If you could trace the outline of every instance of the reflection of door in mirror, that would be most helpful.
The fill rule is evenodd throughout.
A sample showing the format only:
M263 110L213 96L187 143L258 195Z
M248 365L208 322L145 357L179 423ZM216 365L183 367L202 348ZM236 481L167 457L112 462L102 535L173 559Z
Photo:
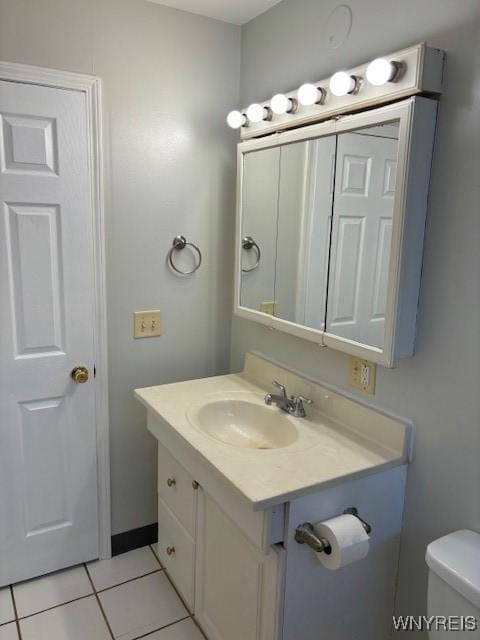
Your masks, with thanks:
M241 248L241 263L242 267L241 280L240 304L251 309L273 314L275 304L274 295L276 241L277 224L278 190L280 149L276 147L246 153L243 158L242 222L241 239L250 238L257 244L244 243L246 248Z
M276 315L283 319L320 330L324 330L325 307L330 231L330 219L332 207L334 160L335 156L335 135L288 145L281 147L280 177L278 216L277 263L275 286L275 296L278 306Z
M337 147L336 170L327 315L327 331L332 334L353 340L360 343L382 348L384 343L384 331L396 172L398 144L398 123L392 123L338 135Z

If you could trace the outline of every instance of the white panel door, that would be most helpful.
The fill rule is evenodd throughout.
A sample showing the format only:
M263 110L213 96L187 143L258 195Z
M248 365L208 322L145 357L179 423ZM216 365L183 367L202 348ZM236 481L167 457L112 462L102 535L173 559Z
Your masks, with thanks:
M88 157L85 95L80 92L2 81L0 87L0 321L0 586L98 557L98 524L96 458L96 430L94 408L94 289L92 215ZM86 383L76 384L69 375L78 364L87 367L91 377Z
M345 133L338 136L330 269L327 316L327 331L332 334L381 348L384 342L385 311L389 263L398 143L396 139L375 135L368 135L364 133Z

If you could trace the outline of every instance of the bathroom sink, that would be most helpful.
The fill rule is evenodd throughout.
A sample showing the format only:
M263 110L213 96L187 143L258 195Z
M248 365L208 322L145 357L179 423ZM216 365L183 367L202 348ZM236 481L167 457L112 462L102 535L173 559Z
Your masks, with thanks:
M210 436L222 442L236 447L254 449L277 449L291 445L297 440L298 434L294 425L287 415L283 415L280 411L245 400L226 399L208 402L189 414L189 418L195 426Z

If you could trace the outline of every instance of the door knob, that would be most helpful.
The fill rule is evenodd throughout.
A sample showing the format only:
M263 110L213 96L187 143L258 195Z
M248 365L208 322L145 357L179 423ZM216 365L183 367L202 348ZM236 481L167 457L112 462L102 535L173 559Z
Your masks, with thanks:
M71 377L74 381L74 382L78 384L82 384L88 381L89 377L89 372L87 368L83 366L79 366L74 368L71 372Z

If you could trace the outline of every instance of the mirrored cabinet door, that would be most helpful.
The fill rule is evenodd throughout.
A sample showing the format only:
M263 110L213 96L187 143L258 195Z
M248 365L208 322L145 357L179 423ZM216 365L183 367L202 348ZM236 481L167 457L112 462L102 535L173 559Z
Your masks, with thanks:
M242 216L240 245L241 249L241 268L240 301L241 305L253 310L266 313L273 313L275 289L275 272L278 200L278 188L280 165L280 147L273 147L245 154L243 159Z
M277 302L276 317L319 330L324 329L330 235L335 159L335 136L327 136L322 138L281 146L276 277L275 282L275 295Z
M237 267L237 297L235 311L240 315L303 338L390 366L396 358L413 355L426 209L435 127L436 103L426 98L413 98L403 102L341 119L242 143L239 148L241 191L237 245L240 257Z
M381 349L384 343L386 298L390 259L390 251L397 164L399 122L362 129L337 135L337 142L330 267L327 314L327 331L332 334Z

